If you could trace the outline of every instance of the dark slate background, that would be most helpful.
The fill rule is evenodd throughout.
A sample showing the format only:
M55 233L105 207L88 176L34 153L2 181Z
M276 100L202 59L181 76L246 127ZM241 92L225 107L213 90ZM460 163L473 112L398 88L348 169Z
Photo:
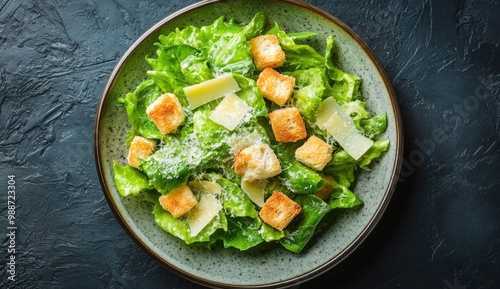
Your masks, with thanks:
M500 46L500 2L495 0L387 1L343 0L331 1L319 0L310 2L328 11L348 24L368 42L385 66L397 92L405 126L405 153L403 171L392 202L378 227L360 248L339 266L314 280L293 288L437 288L441 289L500 288ZM133 242L115 219L103 196L96 174L93 153L93 127L96 108L106 81L114 66L130 44L157 21L194 1L128 0L42 0L0 0L0 241L0 288L164 288L193 289L202 287L179 277L158 264ZM7 175L15 175L17 203L16 282L7 281Z

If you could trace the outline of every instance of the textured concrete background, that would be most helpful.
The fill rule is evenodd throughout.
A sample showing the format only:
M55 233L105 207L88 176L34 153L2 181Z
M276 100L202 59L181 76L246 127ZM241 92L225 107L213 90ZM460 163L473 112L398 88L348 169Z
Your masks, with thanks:
M341 265L314 280L293 288L500 288L500 0L389 1L341 0L333 1L319 0L310 2L328 11L347 23L370 44L385 66L397 92L405 125L405 161L400 181L393 200L380 224L363 245ZM170 13L195 1L127 0L83 1L55 0L0 0L0 241L0 288L203 288L173 274L155 262L131 240L115 219L104 198L96 174L93 158L93 126L96 108L105 83L115 64L131 43L152 25ZM16 175L16 283L8 281L7 189L9 175Z

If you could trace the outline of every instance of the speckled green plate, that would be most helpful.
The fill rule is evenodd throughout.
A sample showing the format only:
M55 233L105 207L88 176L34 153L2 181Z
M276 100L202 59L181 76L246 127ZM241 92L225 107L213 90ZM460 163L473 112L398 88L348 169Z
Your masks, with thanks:
M95 126L95 153L97 169L104 192L111 208L122 225L136 243L160 263L184 277L207 286L223 288L274 288L291 286L310 279L332 268L353 252L374 228L387 207L398 178L402 157L402 126L395 94L388 78L379 61L366 43L345 24L330 14L299 0L272 1L268 0L243 0L221 1L203 1L185 8L165 18L140 37L126 53L116 66L105 88L98 108ZM295 254L279 246L264 246L259 249L241 252L237 250L217 248L210 250L188 245L165 232L155 224L150 205L139 198L124 198L119 195L114 184L112 162L118 159L123 165L127 153L125 143L129 127L125 110L116 100L134 89L144 78L148 67L143 58L154 55L154 44L160 34L165 34L178 27L208 25L221 15L247 22L259 11L265 12L270 22L277 21L286 32L311 31L319 33L310 44L320 52L325 50L324 38L333 34L336 40L335 63L341 68L362 78L362 93L369 109L374 113L388 112L388 128L384 136L392 142L389 150L371 172L360 175L354 191L366 202L362 208L339 213L336 222L328 229L316 236L300 254Z

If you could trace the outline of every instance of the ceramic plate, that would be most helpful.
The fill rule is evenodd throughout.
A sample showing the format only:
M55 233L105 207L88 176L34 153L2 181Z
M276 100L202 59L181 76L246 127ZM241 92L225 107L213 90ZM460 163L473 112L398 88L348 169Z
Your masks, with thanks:
M246 0L212 1L199 2L168 16L142 35L130 48L116 66L104 90L97 112L95 127L95 153L97 169L104 193L113 212L134 241L161 264L184 277L207 286L225 288L271 288L291 286L310 279L332 268L356 249L377 224L389 202L398 178L402 157L402 127L396 98L390 82L379 61L366 43L345 24L333 16L304 2L296 0L273 1L269 0ZM299 254L290 252L279 245L241 252L237 250L217 248L210 250L187 245L182 241L168 234L155 224L150 205L139 198L123 198L117 191L114 183L112 164L115 159L124 165L127 149L124 144L130 128L124 108L116 100L134 89L144 78L148 66L144 60L145 56L153 56L155 52L154 44L160 34L166 34L178 27L208 25L221 15L247 23L259 10L265 12L270 24L276 20L286 32L312 31L320 33L309 44L322 54L325 48L324 38L329 35L335 35L335 62L341 69L362 77L362 96L367 102L367 107L375 114L387 111L388 129L382 137L389 139L391 144L389 150L374 167L371 172L360 175L354 191L366 202L361 208L338 213L336 222L328 229L313 238L305 249Z

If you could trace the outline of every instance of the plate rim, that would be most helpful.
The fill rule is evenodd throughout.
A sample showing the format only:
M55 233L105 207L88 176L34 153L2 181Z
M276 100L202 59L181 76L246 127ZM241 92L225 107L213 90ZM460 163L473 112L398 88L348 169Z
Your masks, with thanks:
M199 277L187 271L180 269L161 257L145 243L141 239L128 224L114 201L104 173L104 165L100 157L100 140L99 135L101 120L103 116L104 105L109 97L109 93L122 69L137 48L152 34L159 31L166 23L196 9L221 2L228 2L224 0L202 0L180 9L162 19L141 34L139 38L133 42L118 61L108 79L99 100L94 125L94 158L100 185L109 206L115 217L131 239L149 255L165 268L184 278L201 285L216 288L280 288L305 282L317 277L331 269L343 261L359 247L368 237L380 221L389 205L397 185L403 161L404 140L403 135L403 122L395 91L388 75L382 63L368 44L351 27L335 16L318 7L301 0L275 0L275 1L298 6L321 16L338 27L351 37L366 55L368 60L373 63L388 94L395 122L394 130L396 143L391 145L396 147L392 168L391 177L379 206L375 209L375 213L354 240L337 254L321 265L300 275L276 282L263 284L243 285L224 283Z

